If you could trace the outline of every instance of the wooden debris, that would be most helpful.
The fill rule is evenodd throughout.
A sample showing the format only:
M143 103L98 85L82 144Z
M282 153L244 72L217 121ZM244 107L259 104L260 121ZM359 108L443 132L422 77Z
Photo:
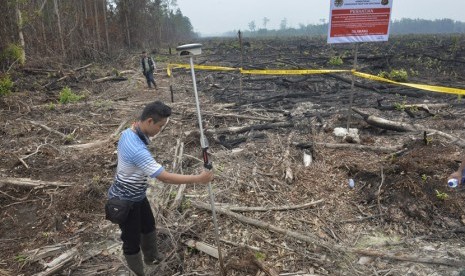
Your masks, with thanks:
M278 122L276 123L272 123L257 125L253 125L237 127L231 127L220 129L208 129L207 128L206 133L213 134L234 134L243 133L252 130L258 130L275 129L291 127L293 127L294 124L291 122Z
M67 251L66 251L50 262L45 264L46 270L36 274L33 275L35 276L43 276L52 275L60 271L65 267L78 255L78 251L76 247L75 247L71 249Z
M37 261L42 262L45 270L33 276L42 276L53 275L73 265L75 262L80 263L90 259L104 252L107 254L112 254L116 252L121 244L110 241L103 242L105 243L95 245L93 244L86 246L86 248L79 243L70 249L65 251L65 247L70 245L70 243L62 243L28 251L23 254L27 254L27 260L32 262ZM49 262L44 262L43 259L52 256L56 256ZM61 254L56 257L57 252Z
M365 150L369 150L379 152L393 152L397 151L402 148L400 147L402 146L392 147L388 147L374 146L355 144L341 144L323 143L317 142L301 143L293 142L293 143L296 147L305 149L306 148L311 148L315 145L321 146L326 148L339 149L350 149Z
M304 167L309 167L311 164L313 160L311 153L303 152L303 161Z
M427 132L433 133L446 138L450 140L450 142L459 146L465 147L465 140L460 138L443 132L438 130L432 129L422 125L416 124L412 124L400 122L392 121L379 117L372 115L355 108L351 109L357 113L361 115L368 124L378 127L383 129L396 131L401 132L428 131Z
M175 197L170 207L171 211L172 210L178 209L181 204L182 200L184 196L184 192L186 188L187 184L180 184L179 187ZM184 143L180 142L176 152L179 153L175 157L175 161L173 161L173 171L179 169L182 174L182 159L184 148Z
M377 257L399 261L430 264L438 265L442 265L455 267L462 268L465 266L465 260L460 260L448 259L433 257L421 257L410 254L406 255L399 253L382 252L366 249L352 249L351 252L367 256Z
M40 123L33 121L29 121L34 125L35 125L39 126L44 129L48 131L58 135L64 139L67 139L69 136L53 129L51 129L51 128Z
M98 83L104 82L107 81L125 81L129 79L127 77L119 76L108 76L106 77L105 77L93 80L93 82Z
M84 144L69 145L65 148L81 150L88 149L96 147L100 147L101 146L106 145L111 141L108 139L104 140L99 140L92 142Z
M198 241L190 240L188 240L183 243L190 247L194 248L202 252L206 253L206 254L215 258L218 259L218 249L206 243ZM225 257L226 257L225 251L224 253L222 250L222 256Z
M325 200L321 199L319 200L310 202L299 205L291 205L271 207L252 207L238 206L216 205L217 206L231 211L242 212L258 212L279 211L284 211L302 209L320 204L321 203Z
M109 138L103 140L99 140L92 142L84 144L69 145L65 148L81 150L88 149L105 145L107 145L112 142L116 142L116 138L124 127L127 124L128 120L123 120L115 131L111 134Z
M27 261L32 262L38 261L44 259L48 257L55 256L59 253L61 253L65 251L65 247L70 245L68 244L70 243L60 243L62 244L58 244L45 246L41 248L30 250L23 253L23 254L27 256L26 259Z
M258 116L254 116L238 114L230 113L222 113L214 112L204 111L202 115L209 116L220 118L227 118L246 119L260 121L278 122L282 122L285 120L282 118L274 118ZM195 114L195 110L194 110L189 109L185 111Z
M54 186L57 187L67 187L75 185L71 183L57 182L47 181L35 180L28 178L19 178L3 177L1 178L0 179L0 183L11 185L23 186L38 187Z
M290 149L291 141L293 138L294 134L293 130L289 135L287 141L287 147L285 152L284 153L283 161L284 169L284 178L287 184L292 184L294 180L294 175L293 171L291 167L290 156L289 158L290 153Z

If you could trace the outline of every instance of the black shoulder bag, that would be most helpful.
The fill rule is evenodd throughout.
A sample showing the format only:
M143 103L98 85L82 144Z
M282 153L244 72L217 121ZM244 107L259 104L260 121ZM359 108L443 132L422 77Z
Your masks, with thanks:
M117 224L121 224L125 222L127 219L129 212L132 208L133 204L133 202L128 200L122 200L118 198L114 198L108 199L105 205L105 209L106 219L112 222Z

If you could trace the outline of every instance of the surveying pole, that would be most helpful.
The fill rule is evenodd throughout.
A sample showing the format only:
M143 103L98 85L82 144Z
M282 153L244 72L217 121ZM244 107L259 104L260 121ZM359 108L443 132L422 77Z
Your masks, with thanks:
M187 44L176 47L176 49L180 56L188 56L190 59L190 69L192 77L194 91L198 122L199 126L200 134L200 142L202 150L204 164L204 168L210 170L213 168L212 163L208 159L208 148L209 146L208 141L204 134L202 123L199 100L196 83L193 60L193 56L201 54L201 44L196 43L194 44ZM220 243L219 234L219 229L217 221L215 206L214 196L211 183L209 181L208 186L212 214L215 230L215 236L217 245L218 253L218 257L220 265L220 275L224 275L225 272Z

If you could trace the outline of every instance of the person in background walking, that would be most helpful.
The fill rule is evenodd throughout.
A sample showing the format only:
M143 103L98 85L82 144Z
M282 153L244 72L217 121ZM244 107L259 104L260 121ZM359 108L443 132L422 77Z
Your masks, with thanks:
M151 57L147 55L147 51L143 51L142 54L141 62L142 70L147 82L149 88L152 88L152 84L155 89L157 89L157 85L154 79L154 72L156 68L155 63Z
M138 276L145 276L143 261L148 265L160 261L161 257L157 248L155 219L146 195L148 177L155 178L165 183L172 184L192 184L197 183L201 184L210 182L213 178L213 171L203 170L200 174L192 175L185 175L168 172L156 161L147 147L150 141L149 137L153 137L161 131L167 123L172 109L160 101L156 101L147 105L143 110L138 121L129 128L122 132L118 144L117 151L118 161L115 179L108 192L108 197L131 202L131 207L126 219L120 224L123 253L129 268Z

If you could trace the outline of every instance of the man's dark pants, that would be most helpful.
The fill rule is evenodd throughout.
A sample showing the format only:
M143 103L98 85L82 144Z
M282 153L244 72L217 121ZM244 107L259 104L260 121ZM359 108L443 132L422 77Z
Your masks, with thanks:
M128 219L122 224L118 224L122 232L121 234L121 238L123 242L123 253L126 255L130 255L137 254L140 250L141 234L147 234L153 232L155 229L155 222L153 214L149 203L146 197L143 201L133 203L133 206L128 215Z
M156 89L157 86L155 82L153 72L147 72L145 73L144 74L149 88L152 88L152 83Z

